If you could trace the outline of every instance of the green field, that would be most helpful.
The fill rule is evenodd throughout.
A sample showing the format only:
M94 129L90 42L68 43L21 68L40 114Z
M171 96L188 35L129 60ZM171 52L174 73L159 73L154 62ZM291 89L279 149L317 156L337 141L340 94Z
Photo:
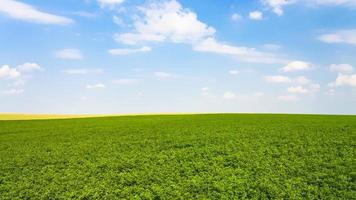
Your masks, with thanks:
M283 115L221 114L212 115L181 115L127 116L91 118L13 121L0 121L0 199L66 199L70 198L85 199L247 199L356 199L356 116Z

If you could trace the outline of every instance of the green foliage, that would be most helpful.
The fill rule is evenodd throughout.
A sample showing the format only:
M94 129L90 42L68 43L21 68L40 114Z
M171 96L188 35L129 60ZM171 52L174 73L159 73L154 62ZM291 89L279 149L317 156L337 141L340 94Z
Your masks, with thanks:
M353 199L356 195L356 167L355 156L356 134L356 116L279 115L258 115L221 114L217 115L178 115L110 117L78 119L16 121L0 121L0 199L66 199L70 198L81 199Z

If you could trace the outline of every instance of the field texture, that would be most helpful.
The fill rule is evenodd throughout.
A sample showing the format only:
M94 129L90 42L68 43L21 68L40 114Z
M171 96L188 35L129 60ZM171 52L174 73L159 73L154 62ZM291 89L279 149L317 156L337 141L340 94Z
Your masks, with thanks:
M70 198L87 199L197 199L249 199L253 198L288 199L354 199L356 195L356 160L355 156L356 136L356 116L269 115L252 115L223 114L219 115L178 115L110 117L76 119L14 121L0 121L0 199L66 199Z

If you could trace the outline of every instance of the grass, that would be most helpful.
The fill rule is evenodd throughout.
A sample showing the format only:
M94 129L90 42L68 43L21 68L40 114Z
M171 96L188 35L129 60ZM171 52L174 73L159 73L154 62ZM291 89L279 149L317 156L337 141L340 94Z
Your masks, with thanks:
M132 199L229 199L233 198L280 199L353 199L356 195L356 161L355 157L356 135L356 116L283 115L216 114L212 115L180 115L130 116L72 119L12 121L0 121L0 199L115 199L119 198Z

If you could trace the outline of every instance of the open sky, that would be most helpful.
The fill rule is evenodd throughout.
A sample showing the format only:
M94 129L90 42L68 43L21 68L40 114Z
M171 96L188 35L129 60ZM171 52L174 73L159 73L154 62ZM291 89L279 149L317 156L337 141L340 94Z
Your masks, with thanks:
M0 112L41 113L141 113L184 112L251 112L356 114L356 0L86 0L0 0Z

